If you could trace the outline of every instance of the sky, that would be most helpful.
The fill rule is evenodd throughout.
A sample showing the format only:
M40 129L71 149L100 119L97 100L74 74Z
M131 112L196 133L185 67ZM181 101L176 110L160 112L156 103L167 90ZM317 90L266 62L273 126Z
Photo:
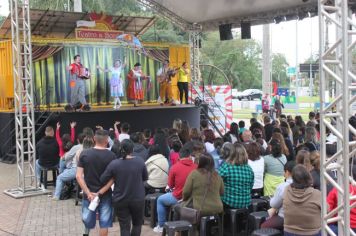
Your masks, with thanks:
M311 54L315 54L318 53L319 48L318 17L311 18L306 18L300 21L296 21L282 22L278 24L271 24L270 28L271 30L271 53L281 53L285 55L290 66L296 66L296 47L298 47L298 63L302 63L309 58ZM262 32L262 26L253 26L251 29L251 34L252 38L256 40L262 44L263 33ZM0 15L8 16L9 11L9 0L0 0ZM296 45L296 23L298 26L298 45Z

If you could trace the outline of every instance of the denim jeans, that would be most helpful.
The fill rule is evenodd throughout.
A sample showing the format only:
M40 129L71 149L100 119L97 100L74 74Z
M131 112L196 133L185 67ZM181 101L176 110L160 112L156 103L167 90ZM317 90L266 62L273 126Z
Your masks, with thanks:
M97 212L99 213L99 227L103 229L112 227L113 215L112 199L110 194L106 194L106 196L103 196L100 200L99 204L96 210L96 211L92 211L88 209L88 208L90 204L89 200L85 197L83 198L82 203L82 220L84 224L87 229L91 229L95 228L96 222Z
M66 164L65 160L61 158L59 162L59 173L61 174L66 168Z
M158 224L159 226L163 227L163 226L166 221L166 207L172 206L178 203L178 200L174 197L172 193L171 192L160 196L157 201L157 206Z
M75 168L66 169L59 175L57 177L56 182L56 186L55 190L54 197L59 199L61 192L63 188L63 186L65 182L74 180L76 176L76 168L74 167Z

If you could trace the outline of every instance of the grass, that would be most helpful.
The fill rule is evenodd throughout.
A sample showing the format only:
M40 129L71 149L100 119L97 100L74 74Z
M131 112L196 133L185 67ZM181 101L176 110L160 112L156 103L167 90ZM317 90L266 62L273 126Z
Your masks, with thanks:
M248 119L252 118L252 113L256 112L255 111L254 109L234 109L233 112L233 118L236 119ZM295 116L296 115L301 115L305 121L308 117L308 115L311 110L312 109L308 109L304 108L302 109L295 110L291 109L284 109L283 112L284 114L289 115ZM261 115L259 115L258 118L261 118Z
M300 103L312 103L319 102L320 99L319 96L315 96L311 97L307 96L300 96L302 97L297 97L297 102Z

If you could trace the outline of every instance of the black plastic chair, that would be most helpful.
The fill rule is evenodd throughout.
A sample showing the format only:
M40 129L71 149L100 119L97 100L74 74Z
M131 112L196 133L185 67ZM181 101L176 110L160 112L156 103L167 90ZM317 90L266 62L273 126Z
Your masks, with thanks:
M249 207L250 212L266 211L270 208L269 206L269 202L267 200L259 198L260 199L251 199L251 203Z
M159 196L164 195L161 193L152 193L154 194L149 194L145 196L145 217L149 217L150 225L151 228L154 228L156 224L157 220L157 200Z
M189 236L193 236L194 232L193 227L193 225L187 221L172 221L170 222L166 222L163 227L163 229L162 236L165 236L168 232L168 236L175 236L175 233L178 232L188 232L188 234Z
M206 236L213 235L209 232L212 231L207 229L211 229L214 225L217 225L218 229L218 233L217 234L214 232L213 236L223 236L223 215L213 215L211 216L207 216L201 217L200 226L200 236Z
M263 222L265 222L268 216L269 216L267 211L259 211L257 212L253 212L249 214L249 231L251 232L255 230L260 229L261 226Z
M243 230L246 236L247 234L248 236L248 221L249 209L247 208L243 208L239 209L226 209L225 212L229 220L230 226L230 232L232 236L237 236L238 232L238 227L242 233ZM238 222L238 218L239 216L239 220ZM239 221L239 225L238 223Z
M59 175L58 167L51 167L49 168L42 168L41 171L40 181L43 185L46 190L49 185L55 186L56 184L56 180L58 173ZM52 171L52 181L48 181L47 176L48 178L48 171Z

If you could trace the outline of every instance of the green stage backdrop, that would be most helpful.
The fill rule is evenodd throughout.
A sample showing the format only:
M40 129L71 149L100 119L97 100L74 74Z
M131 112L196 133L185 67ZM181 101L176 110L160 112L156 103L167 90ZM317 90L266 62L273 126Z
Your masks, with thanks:
M48 104L52 105L65 104L69 102L70 94L69 80L70 74L65 68L73 62L73 57L78 54L81 56L81 62L85 68L89 68L91 75L91 79L86 81L86 87L87 101L91 104L105 104L111 101L110 92L110 86L109 82L111 74L100 71L96 68L97 64L104 68L108 68L112 67L115 60L118 59L125 60L127 64L121 75L124 82L125 95L121 101L127 101L126 92L127 82L126 75L136 62L140 62L144 73L151 76L151 85L149 90L146 80L144 83L145 91L145 101L155 101L158 97L158 85L156 81L156 73L161 65L161 63L150 58L143 54L140 55L132 49L123 47L103 46L93 46L89 45L83 46L74 45L72 46L65 46L58 52L52 56L45 59L34 62L33 67L33 74L35 89L35 97L37 104L43 105Z

